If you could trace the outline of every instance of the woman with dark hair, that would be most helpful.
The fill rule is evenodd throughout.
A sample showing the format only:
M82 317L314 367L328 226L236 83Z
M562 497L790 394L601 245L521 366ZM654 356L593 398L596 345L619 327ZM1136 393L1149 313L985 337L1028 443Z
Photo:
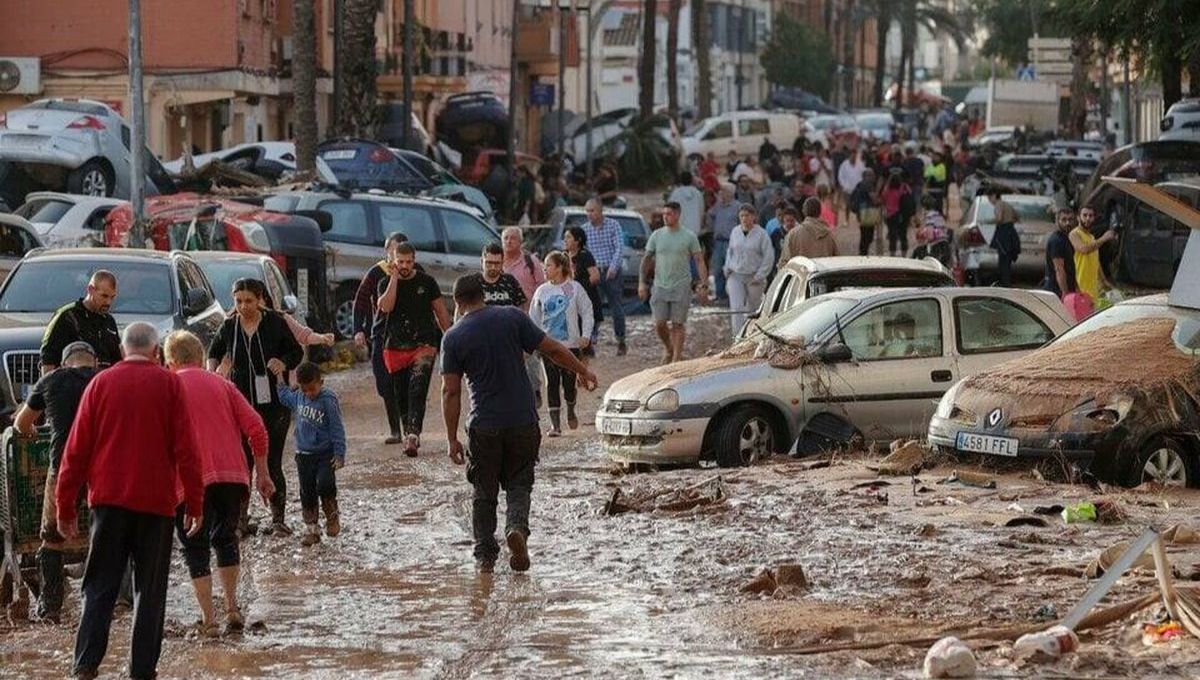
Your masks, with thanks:
M573 226L565 228L563 237L566 253L571 261L574 280L582 286L592 304L593 314L593 329L589 344L583 351L584 356L594 356L594 347L599 327L603 317L598 286L601 276L595 258L586 247L587 241L586 231L582 227Z
M889 172L889 177L879 196L884 212L887 234L889 254L893 256L903 256L907 254L908 239L907 234L909 221L915 211L911 194L908 185L904 183L901 173L896 168Z
M235 315L225 320L208 350L209 370L218 370L231 380L264 420L268 432L269 444L267 463L275 491L271 498L272 522L271 532L289 536L292 532L285 522L286 481L282 469L283 450L291 419L290 411L279 402L277 385L287 371L295 368L303 359L303 350L281 314L264 308L266 288L262 281L255 279L239 279L232 285ZM243 508L242 531L249 531L248 505Z

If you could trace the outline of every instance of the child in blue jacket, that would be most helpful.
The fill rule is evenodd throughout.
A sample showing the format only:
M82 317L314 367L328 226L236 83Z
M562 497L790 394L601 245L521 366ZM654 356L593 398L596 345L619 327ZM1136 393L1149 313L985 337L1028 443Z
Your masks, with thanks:
M303 519L307 528L300 542L306 547L320 542L319 514L322 509L325 515L325 532L330 538L339 534L341 528L338 509L335 470L345 465L346 440L339 400L335 393L324 386L320 368L314 363L304 362L293 373L300 389L294 389L280 384L278 389L280 402L295 413L296 464L298 473Z

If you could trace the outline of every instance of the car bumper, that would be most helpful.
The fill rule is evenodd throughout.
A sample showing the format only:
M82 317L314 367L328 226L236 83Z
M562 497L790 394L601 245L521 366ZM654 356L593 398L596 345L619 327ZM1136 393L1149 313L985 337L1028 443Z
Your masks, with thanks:
M680 464L700 461L704 436L711 418L705 417L681 419L656 419L597 413L596 430L602 435L604 451L615 462L625 463Z
M935 416L931 418L927 434L927 442L930 447L1000 459L1041 459L1054 458L1089 463L1097 457L1098 447L1092 436L1083 437L1071 435L1063 435L1041 431L1034 432L1003 429L989 432L977 426ZM991 435L1014 439L1018 441L1017 456L1009 456L961 451L956 447L959 432L965 433Z
M0 159L8 162L61 166L74 169L80 166L90 158L96 155L94 145L84 140L58 135L54 136L25 132L10 131L0 136Z

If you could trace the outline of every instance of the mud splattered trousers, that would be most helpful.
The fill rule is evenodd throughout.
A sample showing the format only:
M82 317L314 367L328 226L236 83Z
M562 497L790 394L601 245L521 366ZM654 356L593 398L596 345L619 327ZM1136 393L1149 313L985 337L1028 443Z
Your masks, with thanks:
M291 423L291 411L278 403L255 405L255 409L262 418L268 433L269 442L267 460L267 465L270 477L275 487L275 491L270 500L273 522L284 522L287 486L282 464L284 450ZM254 468L253 455L247 444L243 446L248 468L253 473ZM242 504L242 516L247 515L249 506L249 493Z
M372 370L377 394L384 403L390 434L397 437L402 434L401 429L400 408L394 397L391 374L386 367L383 356L385 341L381 335L371 337L371 352Z
M425 414L428 391L437 354L430 353L419 358L407 367L390 374L393 401L396 405L404 435L421 435Z
M194 536L187 536L183 504L177 507L175 519L175 531L180 544L180 550L192 580L211 576L210 551L215 552L217 565L221 568L240 565L240 552L237 530L241 504L249 494L247 485L237 483L214 483L205 487L203 516L204 522L203 528Z
M172 518L133 511L113 506L99 506L92 508L89 551L82 583L82 608L74 655L74 672L93 671L99 667L106 653L114 608L124 571L131 558L133 563L134 612L130 653L129 676L133 678L154 678L161 651L172 541Z
M540 426L536 424L505 428L468 428L467 479L474 486L473 511L474 558L481 562L494 562L499 554L499 546L495 536L499 490L503 487L506 497L506 532L518 530L529 536L530 497L535 477L535 467L538 460L541 437Z
M295 457L299 482L301 506L306 516L317 511L319 506L319 501L336 499L337 493L335 470L333 465L334 457L332 453L318 453L298 452Z
M569 370L559 366L549 359L542 356L541 362L545 370L547 382L547 404L550 409L560 409L563 399L569 404L575 404L577 396L576 374ZM581 351L577 349L571 349L572 354L577 358L581 358Z
M58 533L56 516L57 506L56 497L57 469L51 468L48 473L45 486L41 530L42 543L36 555L41 586L37 604L37 617L42 618L56 618L60 615L64 597L63 548L62 536Z

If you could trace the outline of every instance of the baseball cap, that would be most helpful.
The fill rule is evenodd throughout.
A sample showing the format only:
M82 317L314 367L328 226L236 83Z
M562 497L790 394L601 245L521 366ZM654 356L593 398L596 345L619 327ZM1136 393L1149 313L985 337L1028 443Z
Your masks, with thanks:
M61 361L65 364L73 355L83 352L88 354L95 358L96 354L92 346L88 343L84 341L77 341L69 344L63 349Z

